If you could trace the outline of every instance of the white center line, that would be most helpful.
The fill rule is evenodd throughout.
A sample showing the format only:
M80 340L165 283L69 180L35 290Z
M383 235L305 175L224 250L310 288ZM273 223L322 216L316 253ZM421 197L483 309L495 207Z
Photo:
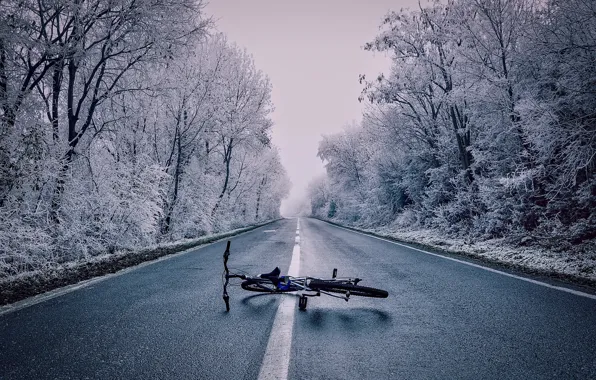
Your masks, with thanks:
M260 380L267 380L271 379L280 380L287 380L288 376L291 353L292 334L296 304L296 299L293 295L284 294L278 307L258 378ZM288 271L288 275L295 276L299 276L300 262L300 249L298 231L298 226L297 231L296 242L294 246L290 265Z

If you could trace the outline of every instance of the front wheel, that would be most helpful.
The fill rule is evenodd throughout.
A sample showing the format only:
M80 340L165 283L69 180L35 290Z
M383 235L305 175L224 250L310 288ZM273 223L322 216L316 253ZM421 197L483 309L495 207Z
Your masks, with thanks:
M274 293L287 292L293 292L301 289L291 284L285 288L283 284L281 288L279 288L273 283L269 280L265 279L250 279L242 282L241 286L244 290L256 292Z
M381 298L388 298L388 292L377 288L368 287L335 281L315 280L311 280L308 285L310 289L336 293L347 294L348 291L351 296L357 296Z

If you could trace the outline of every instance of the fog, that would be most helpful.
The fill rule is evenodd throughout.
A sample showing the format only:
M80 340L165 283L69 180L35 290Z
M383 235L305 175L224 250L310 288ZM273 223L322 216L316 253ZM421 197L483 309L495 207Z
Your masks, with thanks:
M273 142L280 150L282 162L293 184L290 196L282 205L282 214L291 214L302 197L311 178L324 172L323 164L317 156L317 146L322 134L330 134L341 130L344 125L360 120L364 105L357 101L362 88L358 80L360 74L374 76L389 69L389 61L386 57L362 50L362 46L374 38L384 15L391 9L406 7L417 7L417 0L399 1L382 0L360 1L330 0L320 1L314 0L296 1L262 0L243 1L235 0L214 0L206 8L206 13L213 15L218 30L226 34L230 40L247 49L253 56L257 66L270 77L273 87L272 95L275 108L274 114Z

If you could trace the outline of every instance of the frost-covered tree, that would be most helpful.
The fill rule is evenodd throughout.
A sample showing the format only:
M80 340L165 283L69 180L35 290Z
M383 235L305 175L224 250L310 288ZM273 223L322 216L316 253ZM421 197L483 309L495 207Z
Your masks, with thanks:
M271 88L267 77L257 69L248 53L229 43L223 35L209 33L211 22L202 12L203 2L191 0L112 1L96 0L21 1L1 0L0 11L0 275L11 275L50 267L66 262L120 249L143 247L161 241L189 238L278 217L281 200L287 195L290 184L270 139Z
M537 235L577 242L596 236L595 214L596 190L594 175L596 155L594 121L594 51L596 14L593 1L469 0L453 0L446 2L432 1L416 9L391 12L384 18L379 35L364 48L388 53L393 63L390 71L369 82L363 75L360 79L365 86L361 99L371 102L360 126L323 139L318 153L326 165L327 179L317 179L310 194L322 194L320 183L327 183L325 197L317 196L313 213L322 217L330 199L336 200L334 216L348 221L367 225L393 222L403 225L421 225L450 233L483 237Z
M314 179L308 184L307 195L310 201L311 214L315 216L324 217L332 217L335 215L328 215L330 204L335 201L330 197L329 185L327 177L324 175Z

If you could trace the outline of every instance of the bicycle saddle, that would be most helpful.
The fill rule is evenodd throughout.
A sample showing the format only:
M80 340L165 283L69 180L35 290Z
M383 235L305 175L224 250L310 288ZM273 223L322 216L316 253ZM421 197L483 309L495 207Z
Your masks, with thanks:
M268 279L274 283L277 284L279 281L279 276L281 272L279 268L277 266L274 270L269 273L265 274L260 274L260 278L267 279Z

